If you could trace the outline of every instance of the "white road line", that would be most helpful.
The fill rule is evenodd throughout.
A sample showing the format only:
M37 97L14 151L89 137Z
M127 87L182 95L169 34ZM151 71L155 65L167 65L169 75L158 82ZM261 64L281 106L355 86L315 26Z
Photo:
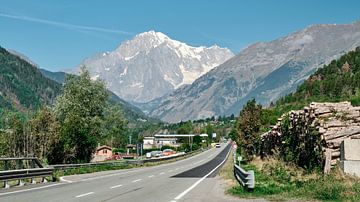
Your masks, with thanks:
M119 172L111 174L105 175L94 177L92 177L80 180L78 180L82 182L85 181L89 181L99 179L110 177L120 175L131 173L141 171L137 169L138 170L134 170L123 172Z
M116 185L109 188L112 189L117 188L122 186L124 186L120 184L118 185Z
M141 181L143 179L138 179L131 182L133 182L133 183Z
M154 175L149 175L151 176L147 176L150 178L154 177Z
M93 192L89 192L87 193L86 193L76 196L76 198L84 197L85 196L90 195L95 193Z
M161 172L160 175L166 174L165 173L165 172Z
M169 172L173 172L173 170L169 170Z
M0 193L0 197L1 196L12 194L24 192L35 190L37 190L51 187L61 185L61 183L57 183L59 184L53 184L44 186L38 187L27 189L14 191L10 192Z
M191 186L183 192L178 195L178 196L173 199L178 200L180 199L190 191L193 189L207 177L216 170L225 162L228 157L229 154L231 150L231 148L230 148L227 154L226 158L224 158L224 160L212 170L207 174L196 182Z
M63 177L60 177L60 181L63 182L72 183L73 181L68 180L64 179L64 175Z

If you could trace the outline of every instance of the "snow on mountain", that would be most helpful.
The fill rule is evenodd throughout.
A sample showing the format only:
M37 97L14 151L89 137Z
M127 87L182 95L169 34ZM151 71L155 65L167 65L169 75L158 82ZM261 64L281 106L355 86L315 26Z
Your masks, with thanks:
M325 25L315 25L272 41L256 43L244 49L238 54L219 66L213 69L199 78L190 85L179 88L172 93L153 102L150 115L160 118L165 121L174 122L203 118L222 115L238 114L244 104L250 99L254 98L262 104L266 105L278 99L282 96L292 91L313 72L318 68L338 58L343 54L360 46L360 21L352 24L336 25L331 24Z
M132 39L121 43L119 47L113 51L102 53L86 59L78 66L86 65L93 79L101 79L105 81L109 89L122 98L128 101L143 103L160 97L171 92L183 85L189 84L215 67L223 63L234 55L229 49L219 47L215 45L210 47L193 47L179 41L173 40L161 32L149 31L137 35Z

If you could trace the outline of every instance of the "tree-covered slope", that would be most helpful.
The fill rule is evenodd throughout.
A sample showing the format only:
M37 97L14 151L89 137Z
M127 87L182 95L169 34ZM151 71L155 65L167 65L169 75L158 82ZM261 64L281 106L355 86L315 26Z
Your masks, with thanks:
M160 122L159 120L146 116L140 109L120 98L112 92L113 91L108 90L109 96L109 102L112 104L116 104L120 105L123 111L125 117L130 123L134 123L137 125L136 123L142 123L148 121L158 123L156 122ZM61 84L65 82L65 78L67 74L68 73L60 72L54 72L43 69L40 69L41 73L46 77Z
M351 51L341 57L337 60L333 60L330 64L320 68L307 79L304 83L299 86L295 92L288 95L279 100L276 104L277 107L285 109L286 108L299 108L313 101L321 102L325 101L329 101L331 102L349 100L355 105L360 105L360 47L358 47L353 51Z
M8 52L5 48L0 47L0 109L14 109L22 111L29 109L37 109L42 103L49 104L53 103L57 95L60 93L61 85L45 77L37 68L18 56Z

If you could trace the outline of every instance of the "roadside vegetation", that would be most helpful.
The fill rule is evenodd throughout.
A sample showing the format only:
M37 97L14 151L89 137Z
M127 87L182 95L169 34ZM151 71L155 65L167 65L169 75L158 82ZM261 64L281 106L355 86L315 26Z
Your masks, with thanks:
M261 162L262 165L255 161L241 166L247 170L254 170L256 178L256 186L253 191L249 191L240 186L235 186L227 191L231 194L246 198L264 198L277 201L282 200L293 200L298 199L309 200L332 201L360 201L360 182L358 179L343 175L338 168L334 169L329 175L323 175L322 173L314 171L310 173L298 167L287 164L283 162L274 160L273 162L269 161Z
M88 72L83 68L80 76L68 76L62 90L62 94L57 97L54 106L43 106L33 114L26 114L15 111L0 111L0 156L8 157L29 156L35 156L45 163L52 164L89 162L98 143L103 144L111 144L121 147L126 145L127 122L122 115L122 109L117 105L113 105L107 102L108 94L103 82L99 81L92 81Z
M288 117L283 118L281 126L282 136L275 139L263 139L261 135L275 125L281 115L291 110L300 109L314 101L321 102L327 101L331 102L346 101L351 101L353 105L360 105L360 47L356 49L318 70L306 80L303 84L298 87L297 91L282 98L274 104L272 103L269 108L264 108L254 100L248 101L241 111L229 136L239 145L237 152L245 159L243 166L246 170L255 170L256 185L253 191L246 190L239 185L233 187L227 192L242 197L251 198L258 197L273 200L291 200L295 199L329 201L360 201L360 180L343 174L338 167L332 169L330 174L322 174L324 166L323 145L315 126L308 126L304 123L296 126L290 126Z
M55 170L52 177L53 177L53 181L59 181L60 177L62 176L73 175L91 173L105 171L112 170L129 169L135 167L135 165L128 164L124 163L118 163L114 164L110 164L91 166L75 168L71 168L63 170Z

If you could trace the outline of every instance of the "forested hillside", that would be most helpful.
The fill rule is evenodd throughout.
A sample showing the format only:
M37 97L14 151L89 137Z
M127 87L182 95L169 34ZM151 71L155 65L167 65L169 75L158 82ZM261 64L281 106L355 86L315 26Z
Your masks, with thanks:
M315 148L320 138L319 132L313 128L307 129L304 123L292 128L286 115L291 110L296 110L301 109L313 102L328 102L351 101L353 105L360 105L360 46L353 51L346 53L337 60L332 61L330 64L320 68L307 79L304 83L300 85L296 91L282 98L268 108L262 108L262 106L256 103L255 99L248 102L240 113L235 129L236 133L231 134L233 139L237 141L244 152L243 155L251 158L255 155L263 154L266 147L262 146L265 140L261 140L261 135L270 130L270 128L276 124L281 115L281 124L277 124L274 128L279 128L281 125L281 133L280 140L276 139L280 146L279 151L286 151L279 154L288 162L292 162L308 169L314 169L321 166L322 156L321 152L310 152L314 150L303 148ZM308 159L304 162L302 159ZM275 144L275 141L270 144Z
M332 61L329 65L325 65L324 67L319 69L313 74L301 85L298 88L295 92L284 97L276 103L276 107L283 109L282 111L287 108L300 108L313 101L321 102L326 101L343 101L347 100L352 102L353 105L360 105L360 47L357 47L356 50L350 52L342 56L340 59Z
M14 109L24 111L27 109L37 109L44 103L49 104L54 102L56 96L60 93L61 85L43 76L38 69L19 57L10 53L0 46L0 109Z

